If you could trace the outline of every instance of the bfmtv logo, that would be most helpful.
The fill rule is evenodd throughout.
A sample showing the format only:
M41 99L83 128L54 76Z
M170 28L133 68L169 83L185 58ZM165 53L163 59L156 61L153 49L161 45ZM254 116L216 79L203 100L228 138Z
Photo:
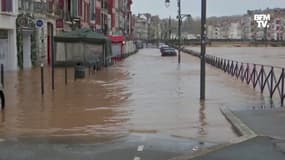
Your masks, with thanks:
M269 22L271 18L270 14L255 14L254 17L254 19L257 23L258 24L258 28L269 28L270 26L269 27Z

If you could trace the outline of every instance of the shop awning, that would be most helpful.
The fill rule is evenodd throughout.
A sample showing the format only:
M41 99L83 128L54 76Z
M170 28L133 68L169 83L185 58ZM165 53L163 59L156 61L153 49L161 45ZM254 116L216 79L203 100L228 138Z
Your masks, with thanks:
M88 29L82 29L78 30L69 32L63 32L56 36L55 37L55 41L58 42L69 42L73 43L78 42L83 42L95 44L104 44L109 43L110 39L109 38L104 36L104 35L100 33L94 32L92 30Z
M112 35L114 36L109 36L110 40L111 38L112 43L123 43L124 40L125 42L125 37L123 36L116 36Z

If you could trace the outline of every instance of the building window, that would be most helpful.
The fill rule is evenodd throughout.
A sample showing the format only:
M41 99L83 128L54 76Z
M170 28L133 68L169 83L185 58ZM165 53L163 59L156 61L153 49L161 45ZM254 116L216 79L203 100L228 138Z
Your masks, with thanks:
M90 4L91 2L90 7L90 18L91 20L95 20L95 15L96 17L95 12L95 0L91 0Z
M23 3L22 5L23 1L24 0L19 0L18 4L18 8L21 9L23 8Z
M12 12L13 10L13 1L11 0L1 0L1 11L4 12Z
M86 11L87 9L86 14L87 18L87 22L90 22L90 4L87 4L86 7Z
M8 30L4 30L0 29L0 39L8 39Z
M78 0L78 16L82 16L82 0Z
M77 4L78 1L76 0L72 0L72 15L73 17L77 17L78 13L77 12L78 4L77 6L78 2Z

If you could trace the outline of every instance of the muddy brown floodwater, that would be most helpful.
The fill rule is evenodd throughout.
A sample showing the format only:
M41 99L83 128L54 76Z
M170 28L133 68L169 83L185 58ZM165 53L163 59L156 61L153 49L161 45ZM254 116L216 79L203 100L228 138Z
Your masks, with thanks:
M64 85L64 69L56 69L56 90L52 93L51 86L50 68L45 69L45 96L40 95L40 69L16 72L7 72L5 78L5 91L7 99L6 110L1 113L0 136L4 138L16 139L23 138L41 138L51 140L62 140L78 142L104 142L137 133L144 134L166 135L176 137L200 139L215 142L227 142L236 136L231 127L219 111L220 107L227 106L240 109L266 103L266 99L257 92L212 67L207 66L207 100L201 104L199 100L199 59L185 54L182 55L182 64L177 66L177 57L161 57L158 49L143 49L136 54L123 61L118 63L111 67L102 70L90 76L82 80L74 81L73 76L73 69L68 69L68 86Z

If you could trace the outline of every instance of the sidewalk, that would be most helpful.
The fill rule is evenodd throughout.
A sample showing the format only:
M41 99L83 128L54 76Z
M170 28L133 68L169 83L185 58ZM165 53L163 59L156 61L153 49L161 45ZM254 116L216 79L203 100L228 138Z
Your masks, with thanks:
M225 116L228 121L232 124L234 129L240 134L241 134L240 141L236 140L230 145L225 145L221 147L212 148L207 151L202 151L196 155L182 156L170 160L224 160L222 159L229 160L278 160L285 159L285 127L284 123L285 117L285 112L284 108L272 109L254 109L250 110L234 111L227 108L222 108L221 111Z
M280 108L276 109L256 109L252 110L234 111L232 112L240 119L250 128L256 133L259 135L268 136L273 137L279 139L285 139L285 124L284 126L285 120L285 108Z

